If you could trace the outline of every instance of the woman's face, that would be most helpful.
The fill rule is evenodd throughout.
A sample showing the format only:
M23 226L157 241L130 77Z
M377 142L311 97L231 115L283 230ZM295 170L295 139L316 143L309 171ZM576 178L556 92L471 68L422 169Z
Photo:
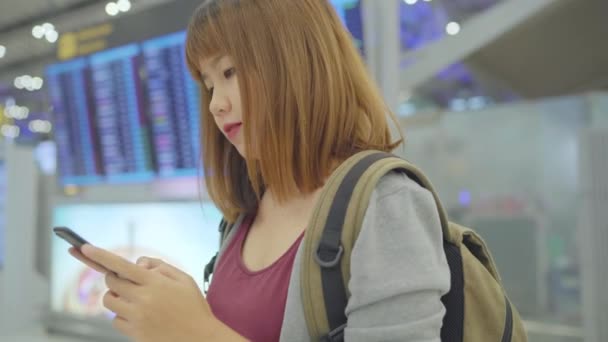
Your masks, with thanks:
M219 55L201 60L199 66L204 85L211 94L211 99L209 109L218 128L224 135L235 147L244 158L244 151L245 153L242 123L242 110L240 93L237 73L232 60L229 56L223 55Z

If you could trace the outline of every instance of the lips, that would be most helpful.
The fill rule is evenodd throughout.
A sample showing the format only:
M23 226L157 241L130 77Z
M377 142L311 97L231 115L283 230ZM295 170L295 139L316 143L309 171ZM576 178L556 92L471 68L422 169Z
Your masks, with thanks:
M236 136L240 129L242 125L241 121L236 123L232 123L224 125L223 128L224 132L229 139L231 140Z

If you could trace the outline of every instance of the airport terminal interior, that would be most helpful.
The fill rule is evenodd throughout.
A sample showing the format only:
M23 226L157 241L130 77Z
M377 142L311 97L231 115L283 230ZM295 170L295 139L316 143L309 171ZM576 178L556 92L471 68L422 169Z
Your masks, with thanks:
M608 342L608 251L608 49L607 0L315 0L329 2L338 15L404 133L406 143L394 152L422 168L435 186L451 220L473 228L484 238L498 267L506 292L522 317L530 342ZM202 289L204 266L218 250L220 214L206 193L201 166L201 94L186 65L185 39L189 18L202 0L0 0L0 342L32 342L127 341L111 327L112 313L103 306L101 298L107 290L103 276L67 254L68 244L53 234L53 226L68 226L95 244L133 261L143 255L158 257L190 274Z

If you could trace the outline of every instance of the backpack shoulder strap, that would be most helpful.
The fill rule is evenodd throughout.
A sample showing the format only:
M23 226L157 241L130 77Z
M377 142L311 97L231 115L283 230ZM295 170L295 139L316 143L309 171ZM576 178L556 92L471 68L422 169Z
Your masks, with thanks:
M305 237L301 282L304 309L309 332L314 339L325 341L341 341L346 324L345 309L350 294L347 287L350 276L350 255L360 229L372 193L380 179L390 171L401 170L422 186L432 192L438 207L445 240L450 238L447 217L430 182L417 168L400 158L388 153L376 151L366 151L357 154L345 161L330 177L313 212Z
M206 295L208 289L209 281L210 283L210 278L214 271L219 251L211 258L211 259L207 264L204 269L203 289ZM225 241L230 231L231 226L223 217L219 225L218 229L219 233L219 247L221 250L221 247Z

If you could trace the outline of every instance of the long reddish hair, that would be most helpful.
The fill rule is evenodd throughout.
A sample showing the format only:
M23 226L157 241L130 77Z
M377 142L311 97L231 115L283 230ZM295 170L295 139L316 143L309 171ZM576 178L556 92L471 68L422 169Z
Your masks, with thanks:
M378 89L371 79L350 35L327 0L206 0L194 13L188 28L186 48L187 62L194 78L201 84L202 102L202 156L207 190L211 198L230 222L241 213L254 210L264 189L270 188L280 201L318 189L332 170L332 166L359 151L371 149L391 151L402 142L392 140L387 118L396 119L381 97ZM243 123L246 151L244 159L217 128L209 109L211 95L202 84L199 66L202 59L225 54L232 58L238 75L243 111Z

